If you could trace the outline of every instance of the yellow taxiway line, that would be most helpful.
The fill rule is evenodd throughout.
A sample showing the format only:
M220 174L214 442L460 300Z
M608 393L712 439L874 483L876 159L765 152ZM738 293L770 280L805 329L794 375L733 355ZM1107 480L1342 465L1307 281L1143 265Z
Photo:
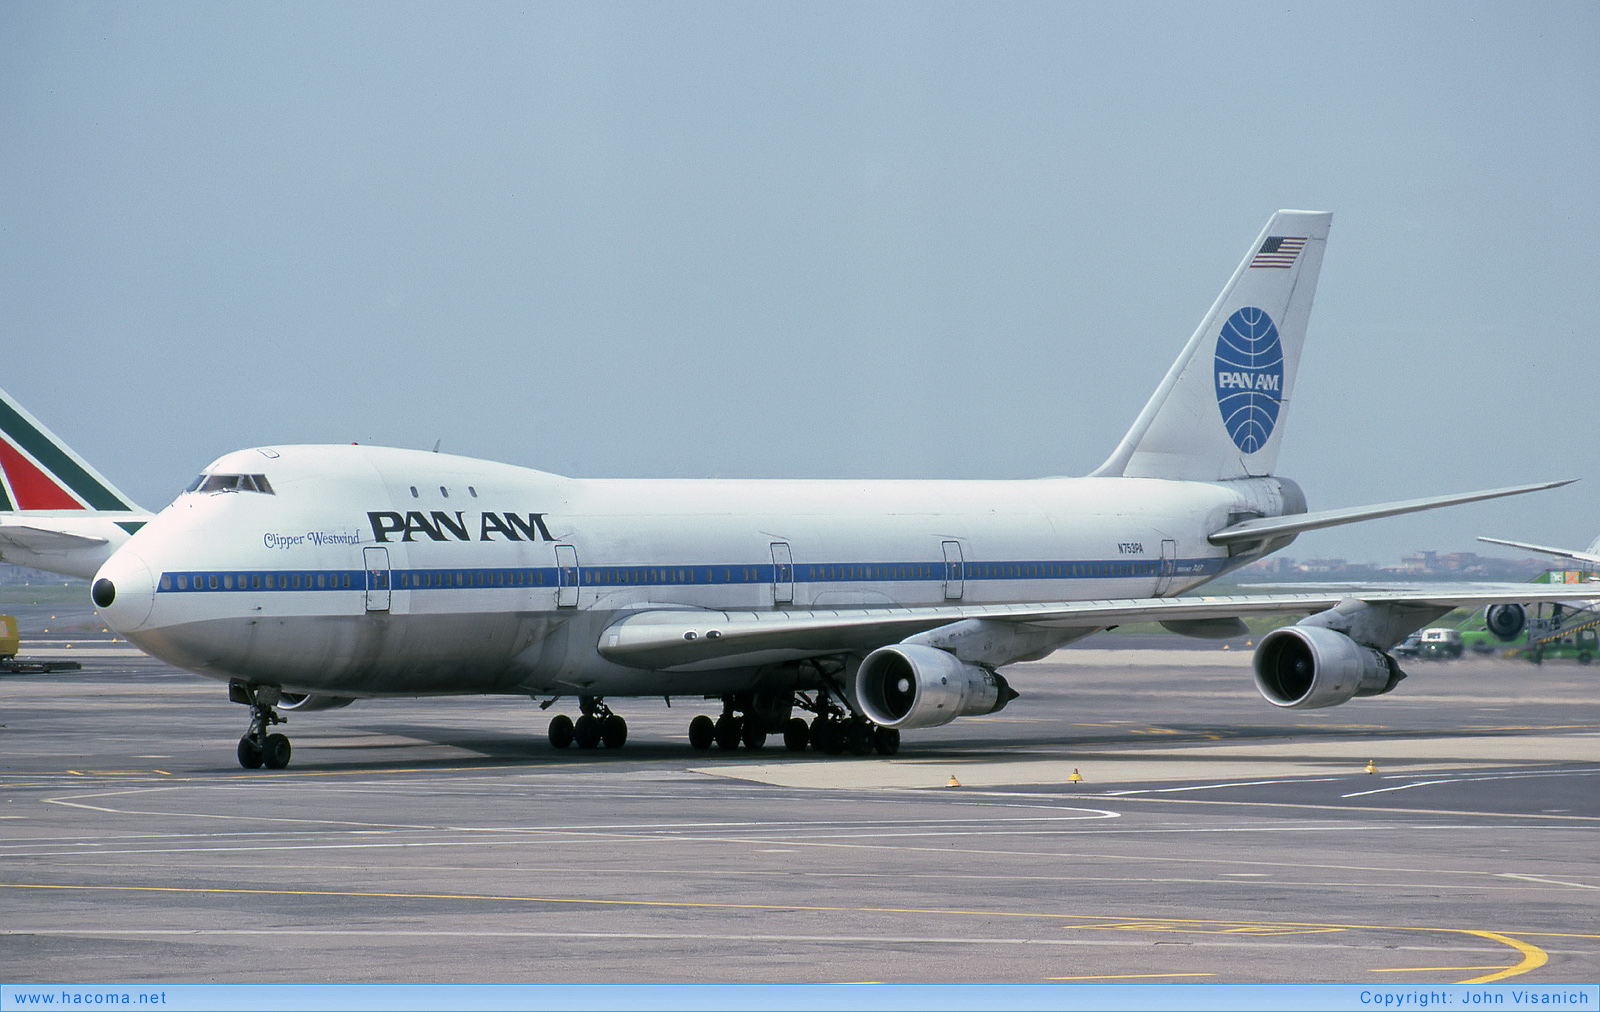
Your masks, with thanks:
M1170 918L1153 921L1149 917L1072 915L1042 912L920 908L821 906L794 904L728 903L475 894L386 892L382 891L26 883L0 883L0 889L276 896L538 903L558 905L699 909L721 909L847 913L878 913L1081 920L1099 923L1067 925L1071 928L1118 928L1122 930L1211 930L1234 935L1247 925L1242 921ZM1546 951L1508 935L1479 929L1435 927L1283 922L1261 922L1252 933L1290 933L1353 930L1431 932L1472 936L1505 945L1523 956L1519 963L1503 967L1472 967L1497 971L1452 984L1482 984L1522 974L1544 965L1549 960Z

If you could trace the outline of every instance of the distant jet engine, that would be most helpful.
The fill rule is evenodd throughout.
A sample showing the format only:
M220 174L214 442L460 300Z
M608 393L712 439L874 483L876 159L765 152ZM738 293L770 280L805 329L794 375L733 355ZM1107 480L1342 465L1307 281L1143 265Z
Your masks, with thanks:
M1489 632L1502 642L1514 641L1526 628L1526 610L1521 604L1497 604L1487 608L1485 614L1485 623Z
M1340 705L1355 696L1378 695L1392 690L1404 676L1393 659L1380 650L1362 646L1343 633L1317 626L1299 625L1275 629L1263 637L1255 652L1253 662L1255 683L1261 695L1276 706L1298 710Z
M955 656L939 648L914 644L898 644L873 650L862 662L849 688L857 708L872 721L887 728L906 729L939 726L961 716L995 713L1018 695L1001 676L987 669L958 660Z

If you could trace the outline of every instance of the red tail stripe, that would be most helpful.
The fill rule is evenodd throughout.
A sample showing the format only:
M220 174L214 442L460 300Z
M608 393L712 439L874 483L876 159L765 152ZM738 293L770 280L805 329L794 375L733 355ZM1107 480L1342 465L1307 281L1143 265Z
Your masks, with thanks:
M0 439L0 461L15 498L16 508L24 510L71 509L85 509L83 505L49 475L35 465L7 441Z

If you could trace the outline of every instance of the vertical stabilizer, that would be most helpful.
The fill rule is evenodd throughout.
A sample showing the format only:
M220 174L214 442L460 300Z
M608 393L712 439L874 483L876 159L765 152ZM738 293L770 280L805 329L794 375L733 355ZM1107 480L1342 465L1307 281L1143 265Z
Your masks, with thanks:
M143 512L90 465L6 393L0 390L0 514L15 511L98 511L124 513Z
M1332 213L1282 210L1273 215L1119 446L1093 475L1202 480L1218 480L1270 474L1274 471Z

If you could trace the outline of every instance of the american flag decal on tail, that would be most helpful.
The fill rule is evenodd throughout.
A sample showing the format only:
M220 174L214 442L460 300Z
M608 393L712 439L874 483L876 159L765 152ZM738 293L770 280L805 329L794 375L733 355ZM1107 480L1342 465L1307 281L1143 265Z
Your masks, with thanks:
M1294 237L1272 236L1266 240L1250 264L1250 268L1290 268L1308 240L1304 237Z

